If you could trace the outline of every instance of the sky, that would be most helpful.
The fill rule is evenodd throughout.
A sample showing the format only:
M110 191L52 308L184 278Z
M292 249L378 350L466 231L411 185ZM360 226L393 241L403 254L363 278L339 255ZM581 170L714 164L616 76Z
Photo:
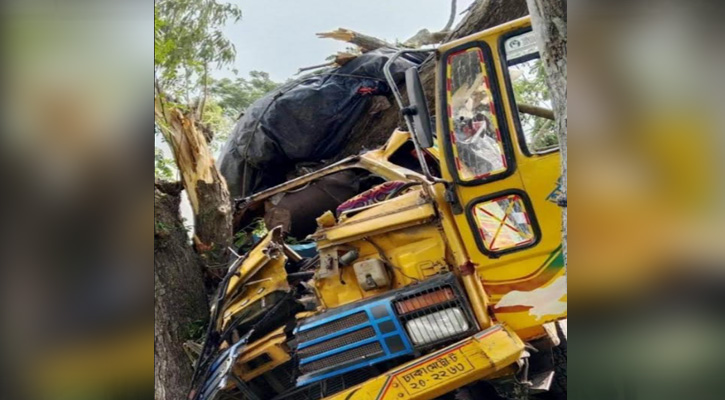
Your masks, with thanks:
M345 28L393 42L397 39L403 41L411 37L423 28L433 31L441 30L446 23L450 13L450 0L233 0L242 10L242 20L226 26L223 33L235 44L237 55L234 66L214 73L218 77L233 77L232 67L236 69L242 77L246 77L249 71L258 70L268 72L274 81L283 81L292 77L300 67L306 67L326 62L326 57L346 49L346 43L330 39L320 39L314 33L331 31L340 28ZM456 24L462 19L461 13L475 0L458 0Z

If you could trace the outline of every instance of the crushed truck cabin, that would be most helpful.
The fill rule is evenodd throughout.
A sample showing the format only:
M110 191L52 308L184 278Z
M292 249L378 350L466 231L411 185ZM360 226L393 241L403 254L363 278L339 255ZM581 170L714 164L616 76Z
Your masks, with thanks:
M192 393L193 400L232 398L259 399L434 399L485 380L504 397L513 398L549 390L560 400L567 394L554 392L554 371L564 371L552 355L565 350L566 340L553 325L567 316L566 270L561 253L561 208L550 196L556 191L560 160L557 143L551 140L551 104L547 99L544 86L521 84L535 78L541 62L527 17L428 50L402 51L388 57L384 70L408 128L394 131L385 146L340 161L237 200L234 225L237 231L263 220L266 227L252 239L252 246L232 263L214 299L209 331L197 363ZM398 90L389 68L408 53L435 55L437 72L434 118L430 118L415 65L405 71L408 104Z

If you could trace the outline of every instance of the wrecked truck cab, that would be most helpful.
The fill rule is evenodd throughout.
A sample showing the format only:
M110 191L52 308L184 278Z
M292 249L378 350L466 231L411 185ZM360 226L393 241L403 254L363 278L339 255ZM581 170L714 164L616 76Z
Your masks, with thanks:
M508 395L521 396L550 389L556 373L566 370L553 355L562 339L552 324L567 317L566 271L561 250L558 148L547 140L534 147L549 123L538 123L530 118L550 119L550 113L541 110L546 104L522 104L512 80L531 77L539 59L526 17L434 49L436 62L436 133L433 147L423 148L416 136L397 130L382 148L349 158L248 197L237 204L236 229L262 217L272 230L232 265L216 298L211 327L195 370L193 399L237 398L259 400L317 399L354 400L381 399L428 400L460 390L474 390L470 384L485 380ZM289 237L309 239L315 244L318 253L303 258L284 242ZM338 191L341 172L357 179L358 184L346 192ZM393 91L407 118L425 108L405 106L398 91ZM316 191L328 197L306 199L299 195ZM556 400L566 398L565 393L553 393ZM526 130L537 128L536 138Z
M206 371L197 399L213 399L222 393L236 393L247 398L271 399L320 398L332 395L415 359L419 355L470 337L481 330L463 286L449 264L446 244L435 203L435 194L418 182L381 201L365 206L346 210L336 218L329 213L318 218L319 228L312 236L318 245L319 255L310 259L301 258L284 243L281 226L274 228L231 268L220 293L210 354L216 354L200 364ZM508 357L517 358L523 347L511 338ZM471 342L471 351L486 351L478 342ZM481 361L489 356L481 352ZM449 355L455 361L458 353Z
M395 197L376 204L344 212L335 225L323 226L314 234L320 256L320 264L314 283L323 305L330 308L382 294L391 289L401 288L449 270L446 258L446 248L444 238L434 222L437 216L434 201L419 187L412 186L410 190Z
M287 320L303 309L300 302L296 301L292 294L294 281L288 277L287 268L301 258L283 242L280 228L273 229L246 254L231 265L217 292L211 311L210 327L200 357L197 362L194 383L201 383L193 392L194 398L212 399L233 386L233 381L242 376L250 379L259 373L244 367L259 348L265 349L264 354L271 360L281 357L287 362L290 357L285 345L284 325ZM282 328L270 328L281 324ZM281 342L275 339L284 338Z
M327 268L328 254L337 253L335 245L317 239L347 229L370 212L375 204L381 203L383 212L403 206L401 217L406 218L406 210L421 204L420 190L414 193L408 191L420 186L421 175L417 172L392 163L390 158L404 165L414 158L410 135L403 131L395 131L384 147L339 162L244 199L237 204L235 225L240 226L255 218L263 217L268 226L281 221L231 266L221 285L212 308L212 327L197 365L195 398L208 399L229 391L239 390L239 379L258 389L282 371L288 374L284 384L271 391L278 394L296 388L297 360L294 356L294 329L303 318L354 300L350 295L335 299L328 295L335 291L333 280L325 282L323 268ZM317 206L295 195L313 192L320 183L340 182L339 175L365 177L369 183L358 185L343 198L332 195L332 203L324 203L322 208L337 210L340 230L328 230L330 226L318 222ZM303 258L285 243L285 237L300 231L295 222L306 219L303 229L311 222L315 227L310 238L323 247L318 256ZM392 287L401 287L420 280L402 272L389 278ZM355 258L365 258L378 253L372 245L365 245ZM417 236L410 236L406 243L420 239L431 241L430 232L420 231ZM382 286L369 294L362 290L358 300L386 291ZM438 234L436 258L442 259L442 240ZM280 213L283 197L290 197L289 208ZM435 207L428 203L425 219L429 219ZM393 243L403 246L403 241L383 242L385 249ZM430 274L436 273L436 265L430 264ZM401 224L388 226L389 230L401 228ZM330 194L329 185L320 192ZM335 216L331 216L333 225L338 225ZM353 292L345 288L340 294ZM287 214L287 221L278 217ZM402 225L411 223L402 219Z
M342 399L342 393L365 381L387 393L383 398L398 398L402 390L422 392L420 364L443 371L452 367L451 379L434 390L443 394L451 384L465 384L510 366L523 353L523 343L514 332L503 326L482 326L476 316L465 287L447 260L445 240L439 230L433 200L419 187L386 201L343 215L333 225L321 218L321 227L315 234L320 250L313 265L298 256L285 244L279 227L272 230L230 270L216 318L211 361L207 366L197 398L205 400L228 396L253 399L319 399L332 396Z
M281 241L281 229L278 227L270 231L246 256L244 260L229 278L223 298L221 318L217 322L217 331L225 332L242 327L260 318L267 310L267 305L276 303L288 295L292 289L288 280L287 267L291 263L302 259Z

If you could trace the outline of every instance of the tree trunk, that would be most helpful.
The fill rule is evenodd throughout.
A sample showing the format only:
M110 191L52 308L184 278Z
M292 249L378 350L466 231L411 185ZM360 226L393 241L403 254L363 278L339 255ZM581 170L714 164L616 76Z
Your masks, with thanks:
M227 261L227 249L232 242L232 211L230 195L225 181L217 168L206 138L196 125L192 115L182 113L178 108L164 104L162 96L157 96L155 100L155 119L171 148L194 213L194 242L196 250L208 266L223 264Z
M562 246L565 265L567 265L568 256L567 247L567 210L566 206L567 186L567 4L566 0L527 0L534 32L536 33L538 45L547 76L547 81L551 94L561 150L561 182L562 198L560 203L563 207L562 236Z
M182 187L180 183L156 183L155 189L154 263L155 295L155 333L154 338L155 400L181 400L186 398L192 376L192 367L190 361L183 348L183 342L189 339L195 325L208 319L208 310L202 275L202 268L189 242L188 237L179 215L180 194Z
M526 0L477 0L461 23L449 33L444 42L464 37L472 34L527 15ZM400 116L400 111L397 106L381 112L363 115L355 124L345 147L334 160L338 160L347 156L359 153L362 149L372 149L384 144L395 128L405 126ZM434 110L435 94L435 60L430 60L421 66L420 75L430 110ZM401 92L405 96L406 90L401 87ZM391 99L391 105L396 103Z

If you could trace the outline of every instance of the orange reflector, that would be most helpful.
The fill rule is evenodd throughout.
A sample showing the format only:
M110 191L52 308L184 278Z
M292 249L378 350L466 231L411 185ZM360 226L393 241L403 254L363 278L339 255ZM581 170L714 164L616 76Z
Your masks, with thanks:
M444 289L420 295L410 299L402 301L396 303L396 308L399 314L404 314L418 310L437 304L454 299L455 297L453 291L449 288L444 288Z

